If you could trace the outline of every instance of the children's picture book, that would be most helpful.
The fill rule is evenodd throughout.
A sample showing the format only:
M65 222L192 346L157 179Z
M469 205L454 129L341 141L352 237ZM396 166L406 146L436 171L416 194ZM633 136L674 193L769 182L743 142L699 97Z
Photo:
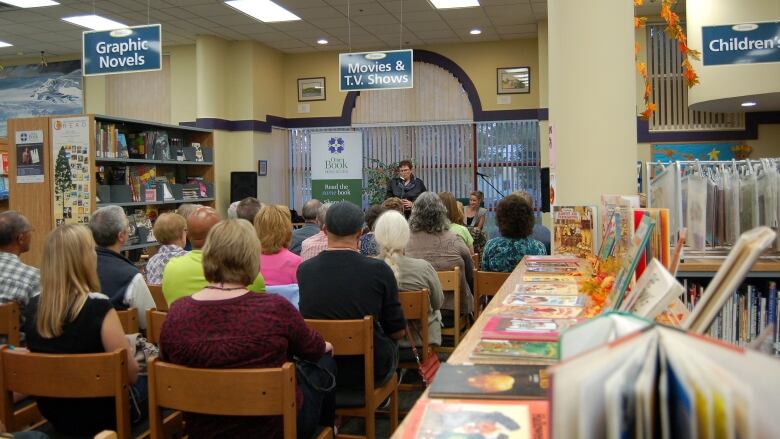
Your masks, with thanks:
M470 365L451 365L446 363L441 365L429 390L429 396L433 398L464 398L493 399L546 399L549 384L545 365L490 365L486 364Z
M519 317L523 317L545 319L567 319L579 317L583 309L582 307L560 307L537 305L530 306L522 305L523 306L502 304L492 309L493 315L510 315Z
M601 234L605 236L609 220L617 209L622 207L627 208L640 208L640 200L638 195L601 194L600 214Z
M571 307L583 307L586 303L587 296L581 295L571 295L567 296L563 295L537 295L515 294L509 294L504 301L504 305L519 306L533 306L537 305Z
M559 263L578 264L580 260L579 258L573 255L526 255L523 260L524 263L529 264L538 264Z
M579 266L575 264L526 264L526 272L533 273L568 274L566 275L576 274L579 270Z
M596 206L553 206L553 232L552 255L569 254L581 257L593 256L596 252L596 243L598 236L595 225L596 219Z
M553 274L543 273L524 273L523 278L523 283L544 283L548 282L557 283L567 283L576 284L576 277L573 275Z
M558 343L552 342L518 341L516 340L480 340L472 354L473 356L502 357L550 360L556 360L558 357Z
M510 316L502 316L493 316L486 322L481 335L482 339L516 340L539 341L557 341L559 336L560 332L578 323L580 319L546 319L526 318Z
M622 311L628 311L644 318L653 319L665 309L671 302L685 291L684 287L669 272L658 259L652 259L632 290L627 294L618 308Z
M527 283L517 284L514 293L517 294L540 295L577 295L580 293L576 283L564 282L540 282L536 283L528 282Z
M616 277L612 288L608 297L605 309L616 309L622 301L625 293L634 276L634 272L647 244L655 223L649 214L645 214L636 230L627 253L623 256L621 266Z
M520 401L437 399L420 398L408 416L407 426L400 437L403 439L482 438L511 439L549 439L548 419L549 405L547 401Z
M619 338L638 331L651 325L652 321L628 313L612 311L602 314L594 318L585 320L562 331L559 338L561 358L563 360L573 357L583 352L596 348Z

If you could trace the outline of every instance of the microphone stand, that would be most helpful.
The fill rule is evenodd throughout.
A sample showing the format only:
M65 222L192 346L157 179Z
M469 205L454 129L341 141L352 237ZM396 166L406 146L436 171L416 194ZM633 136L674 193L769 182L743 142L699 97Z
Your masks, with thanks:
M499 190L488 180L484 174L477 172L477 175L482 178L485 183L486 183L493 189L503 198L506 196Z

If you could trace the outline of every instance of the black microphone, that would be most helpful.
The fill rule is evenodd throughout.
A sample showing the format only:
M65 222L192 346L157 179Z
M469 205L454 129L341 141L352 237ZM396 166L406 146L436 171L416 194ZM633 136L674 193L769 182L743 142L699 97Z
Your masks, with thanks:
M476 174L483 177L489 177L489 176L485 174L478 171L476 171Z

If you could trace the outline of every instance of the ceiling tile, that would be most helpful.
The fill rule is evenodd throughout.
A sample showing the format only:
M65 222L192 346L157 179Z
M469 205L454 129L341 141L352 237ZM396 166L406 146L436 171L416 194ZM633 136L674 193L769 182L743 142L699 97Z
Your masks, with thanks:
M325 7L310 8L298 10L296 14L303 19L318 22L323 19L339 18L340 19L345 20L345 15L336 9L328 6L323 6Z
M545 3L532 3L531 6L532 10L535 14L540 13L544 13L546 16L547 8L547 4Z
M404 15L404 23L412 23L432 21L436 21L441 20L441 16L435 11L423 11L412 14L408 16Z
M520 33L532 33L530 32L537 33L537 24L535 23L533 24L514 25L504 26L496 26L496 30L501 34Z

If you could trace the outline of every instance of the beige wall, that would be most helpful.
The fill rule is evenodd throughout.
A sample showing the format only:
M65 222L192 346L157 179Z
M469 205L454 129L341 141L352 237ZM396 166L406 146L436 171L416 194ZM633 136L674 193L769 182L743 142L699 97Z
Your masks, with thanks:
M197 100L196 65L196 52L195 45L188 45L184 46L177 46L166 48L166 51L170 54L171 64L171 119L172 123L176 123L188 121L194 121L196 118Z

